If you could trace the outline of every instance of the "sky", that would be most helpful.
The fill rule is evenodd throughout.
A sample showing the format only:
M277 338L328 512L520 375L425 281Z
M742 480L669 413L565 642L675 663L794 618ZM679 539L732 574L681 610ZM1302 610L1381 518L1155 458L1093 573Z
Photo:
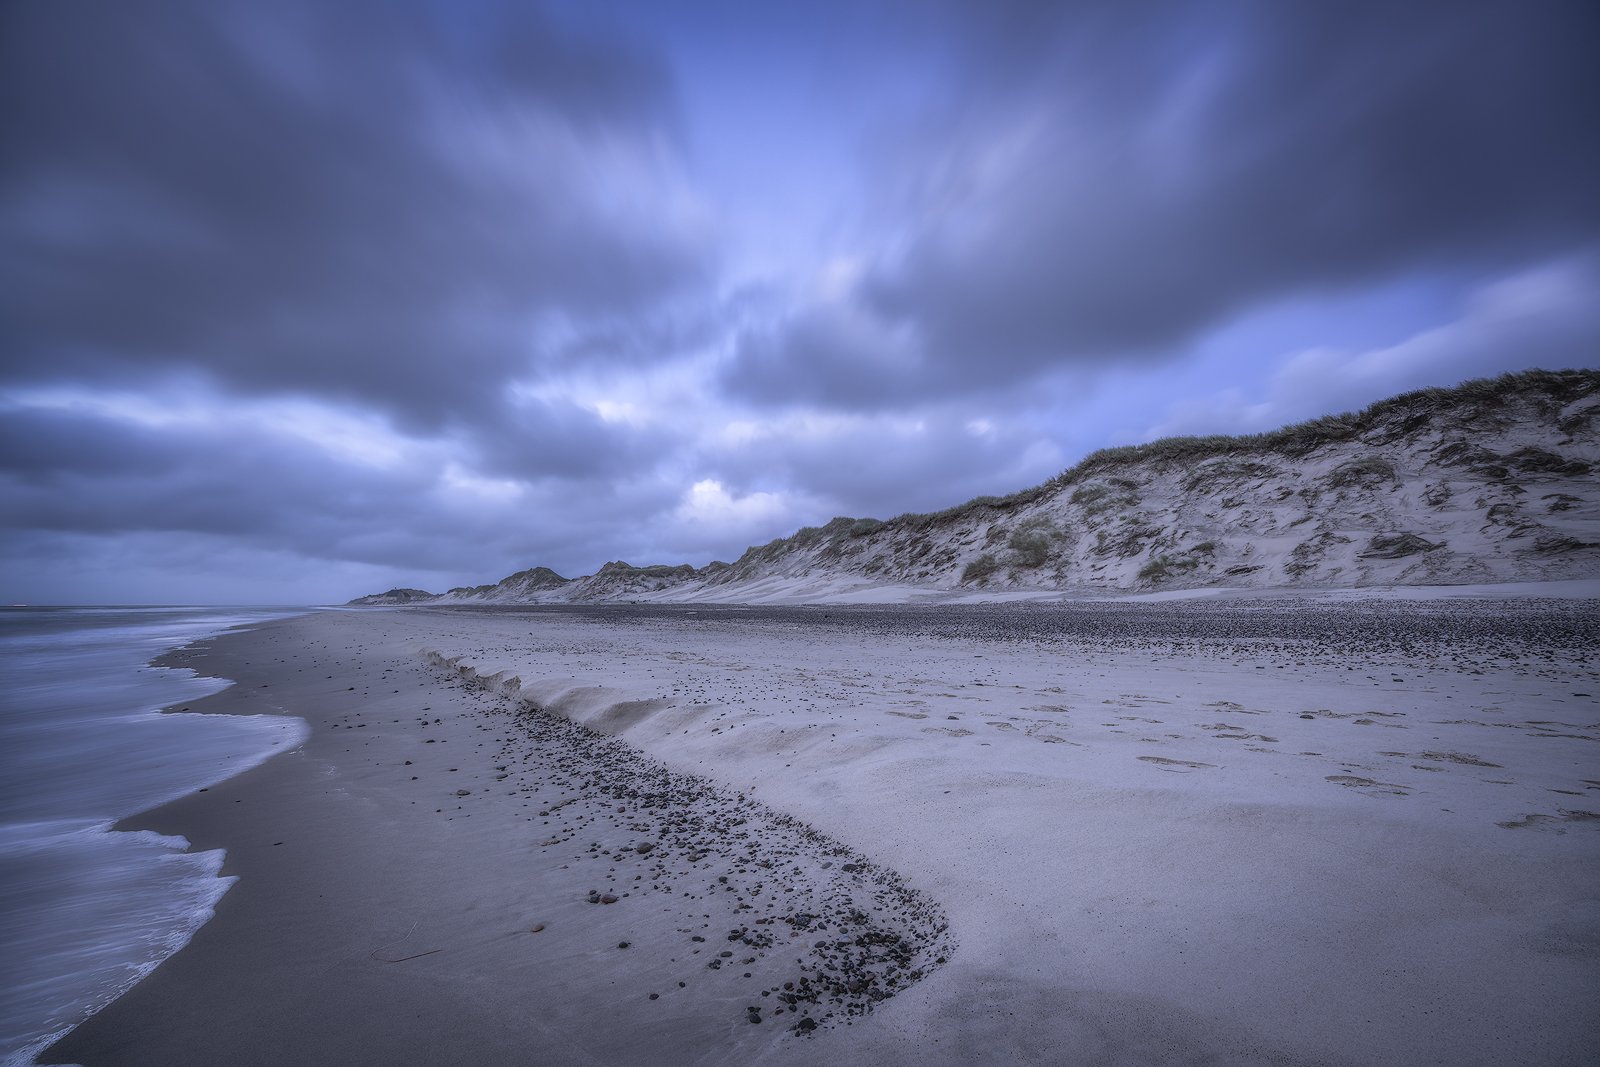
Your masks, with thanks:
M1073 2L809 0L805 3L427 0L6 0L0 12L0 603L329 603L398 585L440 590L543 564L572 577L611 561L702 564L839 515L889 517L1037 485L1095 449L1176 434L1251 432L1363 405L1400 391L1535 367L1595 366L1600 357L1600 9L1588 0Z

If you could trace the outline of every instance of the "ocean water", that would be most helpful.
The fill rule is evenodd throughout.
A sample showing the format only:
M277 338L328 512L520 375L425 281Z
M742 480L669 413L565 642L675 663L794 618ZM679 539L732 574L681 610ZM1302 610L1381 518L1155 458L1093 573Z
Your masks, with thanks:
M114 822L232 776L304 741L308 727L292 716L161 714L159 709L214 693L230 683L146 665L160 653L230 628L300 614L283 608L0 608L0 963L0 1065L27 1065L41 1049L119 995L183 945L207 919L233 879L220 877L222 851L191 853L186 840L146 832L112 832Z

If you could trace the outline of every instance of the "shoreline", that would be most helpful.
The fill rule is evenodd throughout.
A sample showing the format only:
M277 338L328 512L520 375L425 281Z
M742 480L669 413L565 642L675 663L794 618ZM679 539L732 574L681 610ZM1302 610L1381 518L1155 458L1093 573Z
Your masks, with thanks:
M579 611L325 613L222 639L188 655L242 672L215 700L276 705L313 723L304 747L134 822L228 851L223 873L241 876L188 948L50 1052L80 1062L516 1062L545 1055L555 1062L956 1063L987 1055L1019 1062L1363 1063L1386 1057L1421 1062L1582 1062L1600 1048L1600 924L1590 888L1600 863L1593 823L1560 817L1597 808L1594 675L1566 648L1516 636L1527 611L1510 613L1505 640L1442 635L1439 647L1351 649L1324 635L1326 664L1297 645L1181 649L1136 632L1077 647L1049 635L981 634L981 612L956 625L928 610L839 619L812 612L670 611L601 606ZM695 981L680 999L681 964L736 929L766 933L703 902L729 890L688 885L704 929L674 917L641 925L637 896L598 906L580 892L658 875L635 852L640 831L588 819L565 868L528 862L555 837L527 794L496 795L512 701L528 701L794 818L897 872L946 912L958 952L867 1016L799 1040L745 1020L750 997ZM1330 619L1366 626L1370 612L1330 606ZM454 665L447 675L418 657L424 647ZM1481 653L1481 667L1451 660L1451 651Z
M749 1063L863 1017L897 991L939 968L952 948L938 906L863 855L714 783L659 768L624 744L552 715L539 715L413 658L383 659L358 674L387 679L409 668L426 700L412 717L375 717L372 687L337 686L357 674L324 676L324 707L305 746L222 782L117 823L117 830L148 830L188 838L191 851L226 850L221 876L238 879L188 946L118 1000L52 1045L39 1063L509 1062L542 1055L556 1062L640 1063L679 1062L711 1052ZM234 678L236 684L187 707L209 714L294 714L307 693L246 657L270 626L172 651L162 661ZM402 819L374 805L397 801L396 789L431 778L430 813L412 796ZM411 758L356 758L340 733L369 745L394 740ZM302 967L334 962L348 974L307 994ZM357 801L326 826L316 792ZM541 999L561 1022L559 1027L515 1020ZM231 1017L249 1026L226 1036L204 1021ZM498 835L520 833L512 854L495 855ZM450 914L456 908L493 914L492 934L479 919ZM569 969L539 976L529 970L554 959ZM260 1027L279 1012L295 1019L292 1028ZM509 980L486 997L484 971ZM433 848L452 855L446 872L433 867ZM592 1048L575 1054L572 1037L587 1030ZM306 1028L307 996L324 1024ZM391 736L402 724L421 736ZM623 1028L615 1017L642 1016Z
M0 995L0 1058L8 1064L32 1063L34 1055L138 982L202 926L230 882L218 878L222 855L190 850L184 841L150 833L113 833L120 819L206 788L299 743L301 724L286 718L247 720L168 713L223 688L227 683L152 667L150 660L175 647L290 612L232 608L67 608L6 610L4 641L8 667L4 731L4 922L0 922L5 979Z

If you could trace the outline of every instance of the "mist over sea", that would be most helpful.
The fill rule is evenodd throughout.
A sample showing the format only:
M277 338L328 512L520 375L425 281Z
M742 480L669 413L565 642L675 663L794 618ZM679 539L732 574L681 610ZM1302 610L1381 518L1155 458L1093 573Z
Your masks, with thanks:
M301 614L294 609L147 607L0 608L0 840L0 1064L9 1067L30 1063L39 1050L124 991L189 940L233 880L219 876L223 852L188 853L186 840L145 832L112 832L114 822L241 772L305 739L305 723L290 717L162 713L160 709L212 695L230 683L197 677L189 670L147 666L160 653L233 627Z

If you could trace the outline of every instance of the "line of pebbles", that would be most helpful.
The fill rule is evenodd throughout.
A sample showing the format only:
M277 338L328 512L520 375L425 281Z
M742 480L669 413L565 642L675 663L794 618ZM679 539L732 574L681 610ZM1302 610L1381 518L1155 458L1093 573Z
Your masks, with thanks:
M529 803L532 818L550 831L538 847L568 869L595 861L605 862L604 888L588 888L584 899L597 906L665 899L673 912L688 969L676 983L680 989L695 980L732 981L749 992L744 1017L752 1024L781 1019L796 1033L805 1034L863 1015L945 963L954 948L946 917L934 901L893 872L786 814L697 776L669 770L617 737L605 736L517 697L495 678L476 680L472 671L457 669L468 687L503 698L487 706L515 722L494 760L500 781Z

